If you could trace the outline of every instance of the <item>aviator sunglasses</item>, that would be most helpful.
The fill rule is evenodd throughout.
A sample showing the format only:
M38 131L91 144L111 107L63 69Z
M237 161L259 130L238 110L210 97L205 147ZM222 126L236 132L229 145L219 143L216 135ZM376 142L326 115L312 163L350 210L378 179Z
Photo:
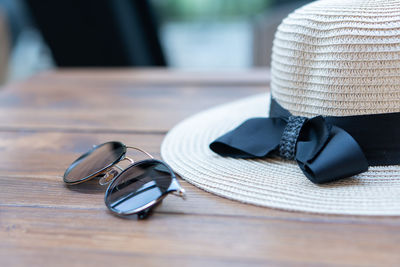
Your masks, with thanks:
M82 183L94 178L100 178L98 182L102 185L109 184L105 194L105 203L108 209L113 213L122 216L137 214L140 219L146 218L151 212L153 208L159 204L170 192L185 199L185 191L180 185L172 169L164 162L156 159L146 151L136 147L127 146L120 142L112 141L95 146L77 159L69 166L64 175L63 179L66 184L73 185ZM133 149L145 154L150 159L136 161L126 156L127 149ZM125 160L131 163L128 167L124 169L117 165L117 164Z

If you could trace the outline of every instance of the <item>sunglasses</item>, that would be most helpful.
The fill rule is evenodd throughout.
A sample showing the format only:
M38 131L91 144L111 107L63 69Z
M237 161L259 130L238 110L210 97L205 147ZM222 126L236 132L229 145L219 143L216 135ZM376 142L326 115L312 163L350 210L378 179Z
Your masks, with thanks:
M68 185L74 185L82 183L95 178L100 178L98 182L102 185L109 184L105 194L105 203L107 207L112 213L122 216L137 214L140 219L146 218L157 205L170 193L185 198L185 191L180 185L172 169L164 162L156 159L147 152L139 148L127 146L120 142L113 141L94 146L91 150L82 155L71 164L66 171L63 178L64 182ZM127 149L133 149L143 153L151 159L148 159L135 162L133 159L126 157ZM131 163L125 170L116 164L126 160Z

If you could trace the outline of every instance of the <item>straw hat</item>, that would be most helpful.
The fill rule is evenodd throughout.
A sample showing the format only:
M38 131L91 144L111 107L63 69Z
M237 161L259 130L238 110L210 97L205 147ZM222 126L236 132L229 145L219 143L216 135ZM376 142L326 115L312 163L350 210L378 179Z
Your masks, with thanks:
M274 39L271 67L271 93L273 99L292 114L298 116L313 117L318 115L329 116L344 116L400 112L400 0L320 0L307 5L291 13L279 26ZM221 156L210 150L209 146L212 141L236 127L247 119L254 117L267 117L271 94L266 93L223 105L200 113L181 122L168 133L161 147L162 157L182 178L203 189L221 196L247 203L281 209L334 214L377 215L400 215L400 165L370 166L367 171L352 177L321 185L314 184L307 179L294 161L278 158L238 159Z

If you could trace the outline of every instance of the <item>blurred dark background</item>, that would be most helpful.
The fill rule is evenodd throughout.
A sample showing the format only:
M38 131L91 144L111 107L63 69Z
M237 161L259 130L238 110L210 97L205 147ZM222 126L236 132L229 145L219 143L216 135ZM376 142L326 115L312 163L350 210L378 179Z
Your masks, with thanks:
M240 69L265 66L269 66L272 41L276 28L284 17L293 10L310 1L287 0L153 0L0 0L0 83L25 78L40 71L58 67L164 67L197 70Z

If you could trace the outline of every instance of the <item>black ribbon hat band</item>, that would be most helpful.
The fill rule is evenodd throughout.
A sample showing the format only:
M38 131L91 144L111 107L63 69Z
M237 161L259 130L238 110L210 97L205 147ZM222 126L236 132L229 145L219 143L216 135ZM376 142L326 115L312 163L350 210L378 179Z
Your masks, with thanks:
M400 113L393 113L337 117L333 116L318 116L311 118L295 116L278 104L275 100L271 98L270 117L266 118L253 118L244 122L236 128L220 137L210 144L210 148L219 155L237 158L260 158L277 156L289 160L295 160L307 178L314 183L325 183L352 176L367 171L369 166L396 165L400 164Z

